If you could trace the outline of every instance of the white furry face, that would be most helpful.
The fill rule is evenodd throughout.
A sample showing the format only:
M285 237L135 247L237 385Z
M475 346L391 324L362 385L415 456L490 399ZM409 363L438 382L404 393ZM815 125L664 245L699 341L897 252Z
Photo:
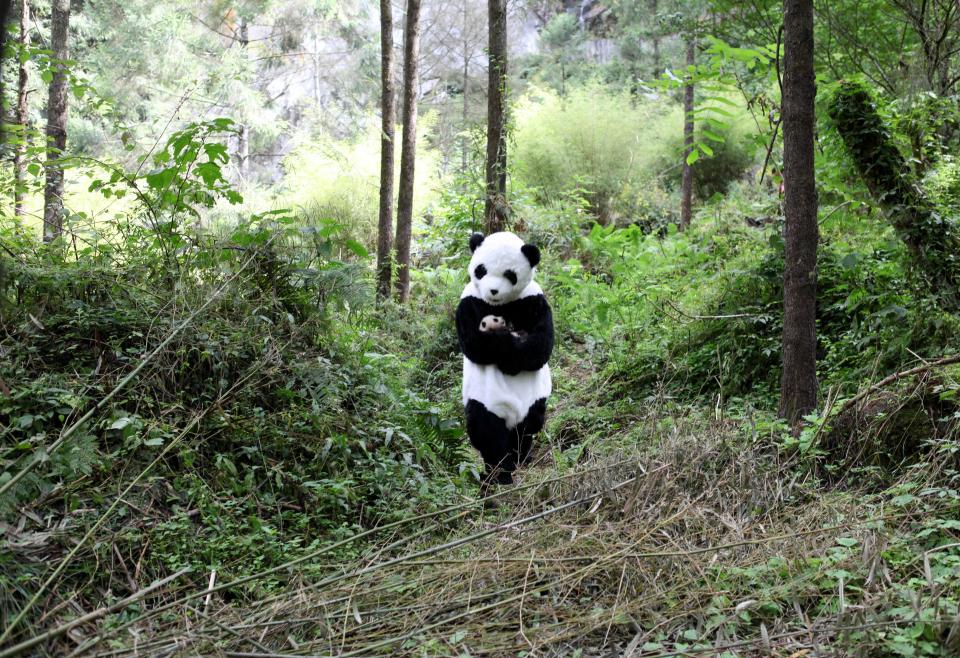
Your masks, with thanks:
M509 232L499 232L487 236L476 248L471 259L469 269L471 279L480 297L490 305L500 305L516 300L533 278L533 268L527 256L523 252L524 243L519 237Z

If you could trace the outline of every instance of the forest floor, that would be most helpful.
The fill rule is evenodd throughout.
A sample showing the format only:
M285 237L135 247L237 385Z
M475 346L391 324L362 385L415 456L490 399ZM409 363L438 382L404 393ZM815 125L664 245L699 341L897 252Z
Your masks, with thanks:
M633 230L593 229L575 245L555 245L541 275L553 303L558 341L551 361L555 388L546 429L515 485L478 498L478 459L463 435L459 402L460 363L453 317L463 278L462 266L451 263L423 273L409 305L377 304L351 291L362 276L348 265L324 271L316 298L289 273L305 271L293 258L285 271L267 247L246 278L238 275L253 256L236 263L226 296L165 344L186 309L200 309L224 285L219 261L199 265L173 305L130 284L131 275L80 262L60 265L52 277L30 264L15 273L38 291L6 319L0 375L12 391L0 398L5 469L18 468L72 421L97 405L156 348L155 360L60 452L45 460L3 502L5 542L0 558L0 619L18 622L0 643L0 656L570 656L781 656L960 656L960 484L956 369L895 380L847 414L832 414L832 405L904 360L944 353L942 330L920 331L939 316L894 294L870 294L860 316L847 308L875 277L873 259L856 260L864 271L842 267L844 250L823 256L824 412L795 435L772 414L779 340L779 267L761 251L769 236L719 212L714 223L663 239ZM243 228L230 241L273 240L266 232ZM896 307L918 318L888 321ZM920 327L918 340L894 332Z
M956 561L945 553L916 550L918 538L951 526L959 508L953 473L931 461L919 464L896 481L867 490L838 477L830 484L773 446L753 417L723 418L718 411L679 407L666 399L648 399L634 415L620 414L603 438L565 450L543 443L533 464L518 475L517 484L480 499L465 496L459 504L376 528L313 553L309 563L324 574L306 576L295 562L279 570L288 586L251 604L231 596L228 584L212 592L175 588L158 604L123 624L117 618L81 643L76 655L382 656L773 656L892 655L928 655L959 646L960 630ZM591 417L588 400L604 394L584 387L591 364L569 353L561 358L556 375L561 387L578 393L557 398L558 416L568 407L581 407L580 420ZM324 563L323 554L356 542L356 559ZM550 436L562 434L554 423Z

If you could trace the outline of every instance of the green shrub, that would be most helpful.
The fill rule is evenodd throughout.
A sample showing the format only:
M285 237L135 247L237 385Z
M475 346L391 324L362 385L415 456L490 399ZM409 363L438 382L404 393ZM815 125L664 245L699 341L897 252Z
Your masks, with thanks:
M636 206L637 197L657 178L656 164L668 159L666 154L670 133L681 131L682 119L679 106L654 101L638 102L628 94L611 92L597 85L590 85L573 90L563 98L550 91L535 90L519 103L516 112L514 163L515 176L521 184L536 191L538 201L546 202L563 197L578 188L589 202L591 211L603 223L624 215L629 221Z
M943 155L937 164L924 179L924 186L932 202L944 212L956 217L960 215L960 163L953 154Z
M376 244L379 197L380 131L377 125L368 130L354 141L338 141L327 138L317 138L299 143L283 161L285 175L283 185L277 195L285 207L302 207L305 217L333 219L345 228L348 236L362 243L371 252ZM416 176L414 196L414 223L419 226L425 209L434 204L439 186L438 169L439 153L429 145L427 136L432 128L432 119L429 114L420 118L418 125ZM400 127L398 125L395 156L395 195L398 188L400 153Z
M595 84L576 88L562 98L550 91L534 90L517 107L514 156L515 179L522 186L535 190L537 202L547 205L577 189L588 202L591 213L602 223L637 224L649 230L675 222L679 201L673 190L679 186L683 148L682 111L679 105L665 97L641 101L627 93L617 93ZM712 142L714 156L701 159L694 166L695 194L702 200L724 191L731 182L741 177L753 161L755 151L745 110L726 120L731 126L722 143Z

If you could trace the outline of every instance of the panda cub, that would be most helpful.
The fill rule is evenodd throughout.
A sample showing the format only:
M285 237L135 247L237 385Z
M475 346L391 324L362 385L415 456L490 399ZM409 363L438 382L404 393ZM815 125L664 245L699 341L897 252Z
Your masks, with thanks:
M479 328L481 332L498 331L508 331L513 335L519 337L525 336L527 332L519 331L515 331L511 324L506 322L502 316L488 315L481 320Z
M484 483L510 484L514 470L529 457L533 437L542 429L552 383L548 362L554 343L552 313L541 288L533 279L540 256L539 250L508 231L485 236L475 233L470 240L472 255L469 267L470 280L463 291L456 313L457 332L463 356L463 397L468 435L472 444L480 453L485 463Z

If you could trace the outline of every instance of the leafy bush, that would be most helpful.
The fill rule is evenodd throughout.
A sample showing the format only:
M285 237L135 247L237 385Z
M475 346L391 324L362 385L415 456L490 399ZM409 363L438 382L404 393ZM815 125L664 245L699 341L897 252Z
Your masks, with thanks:
M589 203L591 213L601 223L639 224L650 231L674 222L680 200L669 190L679 188L683 147L681 106L663 97L641 100L626 93L616 93L594 84L578 87L562 98L553 92L538 90L530 92L517 109L514 160L515 177L520 186L532 189L539 204L547 205L569 194L570 190L578 190ZM748 134L747 113L735 107L727 121L731 126L721 142L714 142L712 157L702 157L694 166L695 193L702 199L724 192L729 183L741 177L754 159L754 143ZM699 141L706 140L702 126Z
M553 92L538 90L531 92L517 107L514 158L515 176L522 185L536 191L537 199L543 202L563 197L572 189L579 189L590 204L591 211L603 224L621 216L630 221L644 190L654 184L660 171L655 166L666 160L670 133L681 131L682 119L679 107L662 101L639 102L625 93L613 93L595 84L574 89L562 99Z
M337 141L327 138L316 138L299 143L283 160L285 176L278 197L286 207L302 207L306 216L332 219L344 227L347 236L361 243L370 251L375 246L378 214L380 151L380 126L372 126L353 141ZM417 164L414 197L414 220L417 225L425 210L435 202L438 185L438 152L430 146L427 136L432 129L432 117L426 114L418 121ZM400 142L397 138L395 156L395 177L399 178ZM395 181L395 195L399 184Z
M943 211L955 217L960 217L960 162L951 154L945 154L924 179L925 188L932 202Z

